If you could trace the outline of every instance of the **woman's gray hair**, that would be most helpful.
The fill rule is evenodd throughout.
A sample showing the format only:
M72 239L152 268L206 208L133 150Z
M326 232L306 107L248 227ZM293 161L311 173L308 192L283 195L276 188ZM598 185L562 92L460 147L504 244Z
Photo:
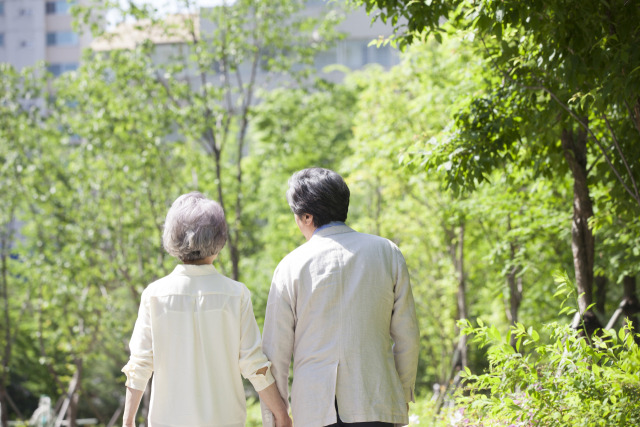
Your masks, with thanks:
M168 253L184 262L198 261L219 253L225 245L227 238L227 227L223 209L218 203L207 198L199 192L193 192L179 196L173 203L166 216L163 233L163 246Z

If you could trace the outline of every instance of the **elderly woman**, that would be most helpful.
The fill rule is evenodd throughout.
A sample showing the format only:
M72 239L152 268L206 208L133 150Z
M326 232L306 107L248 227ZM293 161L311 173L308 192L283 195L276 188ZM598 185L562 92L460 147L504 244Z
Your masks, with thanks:
M182 261L171 274L152 283L143 292L138 316L130 343L131 355L128 364L122 369L128 379L123 422L125 426L134 426L135 415L148 381L153 374L148 425L152 427L185 426L213 426L244 427L246 418L245 397L241 375L250 381L262 400L274 412L277 426L290 426L291 422L270 371L270 363L262 351L260 334L253 312L249 289L243 284L232 280L217 272L212 263L226 243L227 229L223 211L219 204L196 192L181 196L173 203L166 217L163 235L163 246L168 253Z

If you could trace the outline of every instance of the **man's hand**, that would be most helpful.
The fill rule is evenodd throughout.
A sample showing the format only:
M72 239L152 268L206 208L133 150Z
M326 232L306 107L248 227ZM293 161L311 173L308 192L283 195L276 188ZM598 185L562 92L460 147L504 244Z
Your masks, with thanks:
M291 427L293 426L292 419L287 415L286 417L280 418L275 418L275 426L278 427Z

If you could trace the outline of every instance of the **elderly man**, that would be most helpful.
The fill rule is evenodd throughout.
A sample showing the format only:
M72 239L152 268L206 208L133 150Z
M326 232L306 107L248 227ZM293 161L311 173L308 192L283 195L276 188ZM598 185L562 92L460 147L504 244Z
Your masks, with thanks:
M308 241L283 258L275 271L268 299L263 336L263 350L272 363L272 371L281 395L288 402L289 367L293 355L292 415L296 427L319 427L331 425L387 426L393 424L408 424L408 402L414 401L414 387L418 361L419 333L407 267L400 251L394 243L381 237L359 233L344 224L347 217L350 193L341 175L326 169L312 168L297 172L290 178L287 199L299 228ZM263 420L265 425L272 423L270 410L263 406Z

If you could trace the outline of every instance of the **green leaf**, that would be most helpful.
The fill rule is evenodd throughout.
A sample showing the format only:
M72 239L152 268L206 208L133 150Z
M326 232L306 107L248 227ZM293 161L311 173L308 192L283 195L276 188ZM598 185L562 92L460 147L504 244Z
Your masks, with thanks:
M539 334L536 332L538 331L532 330L531 334L530 334L533 340L537 342L538 340L539 342Z

